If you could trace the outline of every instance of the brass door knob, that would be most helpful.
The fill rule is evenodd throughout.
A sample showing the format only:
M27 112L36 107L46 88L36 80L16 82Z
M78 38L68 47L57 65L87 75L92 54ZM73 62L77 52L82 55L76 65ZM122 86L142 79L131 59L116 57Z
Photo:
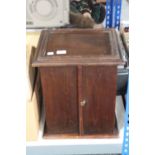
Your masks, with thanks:
M84 100L80 102L81 107L82 106L85 106L86 102L86 100Z

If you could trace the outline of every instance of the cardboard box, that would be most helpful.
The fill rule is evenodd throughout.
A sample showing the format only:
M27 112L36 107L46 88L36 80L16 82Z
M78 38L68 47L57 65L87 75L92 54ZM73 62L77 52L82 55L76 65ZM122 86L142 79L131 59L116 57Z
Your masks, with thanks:
M31 66L34 57L40 34L39 32L28 32L26 35L26 79L27 83L26 87L27 91L26 108L26 140L28 141L32 141L37 140L38 136L39 127L40 113L40 107L42 102L40 98L41 96L40 88L41 90L40 83L39 74L37 74L37 69L32 67L32 64Z
M27 85L26 84L27 89L26 87L27 91L27 101L31 101L33 92L34 90L34 83L36 79L36 68L33 68L32 65L31 66L35 53L35 49L37 46L40 34L40 33L29 32L28 34L27 32L26 39L26 77L27 75L26 79Z
M41 90L40 77L38 73L37 76L37 80L36 78L35 86L31 101L28 101L26 107L26 140L28 141L32 141L37 140L38 136L39 128L40 118L42 102L42 94Z
M27 86L27 101L31 101L33 92L34 90L34 85L36 77L36 72L37 72L36 68L32 67L32 64L31 66L35 53L35 48L27 45L26 48L26 74L27 78L26 76Z

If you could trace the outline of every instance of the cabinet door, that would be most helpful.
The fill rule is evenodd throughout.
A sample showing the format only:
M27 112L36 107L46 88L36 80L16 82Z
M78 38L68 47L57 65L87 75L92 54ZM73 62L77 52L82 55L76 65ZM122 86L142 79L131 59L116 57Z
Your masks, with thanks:
M81 129L84 130L80 133L85 134L112 134L115 124L115 108L116 88L116 70L117 70L116 66L86 66L82 68L81 92L80 99L82 120Z
M78 118L77 91L77 71L76 67L44 67L40 68L41 75L41 79L43 90L44 101L45 107L46 127L47 133L52 134L63 134L78 133Z

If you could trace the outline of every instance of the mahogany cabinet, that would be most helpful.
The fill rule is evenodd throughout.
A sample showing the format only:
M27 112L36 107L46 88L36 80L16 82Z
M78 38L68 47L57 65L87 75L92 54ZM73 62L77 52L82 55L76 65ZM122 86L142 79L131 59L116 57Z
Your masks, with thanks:
M43 96L45 109L45 115L46 133L49 135L77 135L81 136L90 135L98 135L113 134L115 126L115 109L117 65L122 64L119 53L119 49L115 30L111 29L102 30L84 29L60 29L56 30L48 30L42 31L38 45L35 59L32 65L39 68L43 92Z

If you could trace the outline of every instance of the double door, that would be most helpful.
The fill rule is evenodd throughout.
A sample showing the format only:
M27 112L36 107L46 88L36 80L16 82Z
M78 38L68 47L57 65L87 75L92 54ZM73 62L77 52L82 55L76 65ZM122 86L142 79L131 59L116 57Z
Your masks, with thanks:
M40 67L41 79L43 92L43 96L45 108L45 117L46 127L47 133L52 135L57 134L74 134L81 135L112 134L114 130L115 124L115 109L116 87L116 66L105 66L66 66Z

